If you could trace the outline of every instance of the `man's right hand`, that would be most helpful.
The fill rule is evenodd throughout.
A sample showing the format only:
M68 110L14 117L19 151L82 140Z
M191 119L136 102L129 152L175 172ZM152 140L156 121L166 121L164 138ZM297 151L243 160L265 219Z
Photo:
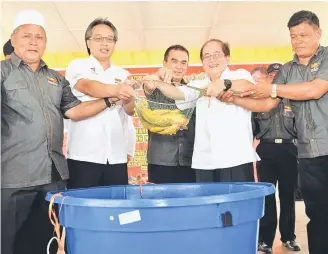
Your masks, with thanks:
M145 93L150 94L154 93L153 92L157 87L157 82L152 80L144 80L143 83L143 85Z
M167 83L171 84L173 76L173 72L172 70L165 67L163 67L158 70L157 74L161 80Z
M161 80L159 76L158 77L157 73L155 73L147 75L142 79L147 81L150 80L157 80L157 81Z

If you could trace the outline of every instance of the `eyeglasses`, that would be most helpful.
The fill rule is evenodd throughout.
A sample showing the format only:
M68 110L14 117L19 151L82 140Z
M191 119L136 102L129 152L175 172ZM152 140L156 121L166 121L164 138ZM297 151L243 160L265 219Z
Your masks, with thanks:
M211 60L211 59L216 60L221 58L225 56L226 55L222 52L217 52L213 54L208 54L203 57L202 60L205 62L207 62Z
M112 43L116 42L115 38L111 37L102 37L98 36L100 37L96 36L98 37L91 38L93 37L89 38L89 40L93 40L98 43L100 43L104 42L104 41L108 43Z

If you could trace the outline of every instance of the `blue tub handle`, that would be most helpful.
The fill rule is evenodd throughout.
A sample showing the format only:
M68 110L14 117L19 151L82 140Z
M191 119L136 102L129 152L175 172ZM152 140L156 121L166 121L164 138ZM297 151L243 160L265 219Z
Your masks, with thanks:
M222 224L223 227L229 227L233 226L233 220L231 212L227 211L227 212L221 214Z

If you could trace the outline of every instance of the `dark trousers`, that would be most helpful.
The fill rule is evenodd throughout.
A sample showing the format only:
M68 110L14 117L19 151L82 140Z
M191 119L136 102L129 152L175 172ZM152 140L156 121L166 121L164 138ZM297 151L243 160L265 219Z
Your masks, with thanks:
M297 147L293 144L274 144L260 143L257 148L257 152L262 160L257 163L257 168L259 181L271 183L276 185L278 183L280 206L279 229L281 234L281 241L284 242L296 239L295 232L295 191L297 187L298 170L297 157ZM274 241L277 225L277 214L275 193L265 198L265 215L260 221L260 226L259 241L263 242L272 247Z
M48 213L49 202L45 200L45 196L48 191L61 190L66 188L66 181L58 181L50 184L33 187L19 188L1 189L1 254L43 254L47 253L47 245L53 234L54 229L49 220ZM56 245L55 243L51 246L54 248L50 253L55 253Z
M301 201L303 200L301 192L300 180L300 176L298 177L297 188L295 194L295 200L297 201Z
M119 164L100 164L75 160L67 159L70 176L70 178L68 181L68 188L71 189L84 188L100 186L119 185L128 185L128 174L127 163Z
M203 170L197 169L196 172L196 176L197 182L254 182L254 174L253 163L247 163L245 164L240 165L233 167L220 169L210 170Z
M328 229L328 156L307 159L299 159L299 167L300 181L302 194L306 209L306 214L310 220L307 226L307 230L309 250L309 254L320 254L327 253Z
M187 183L194 182L196 181L195 172L191 167L183 166L164 166L160 165L150 164L148 166L148 181L152 183L160 184L165 183Z

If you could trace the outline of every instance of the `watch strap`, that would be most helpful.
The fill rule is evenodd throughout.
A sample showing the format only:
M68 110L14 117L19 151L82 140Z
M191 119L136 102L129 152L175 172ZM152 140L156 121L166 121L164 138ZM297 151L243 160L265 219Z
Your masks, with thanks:
M271 98L277 98L277 84L273 84L272 87L271 94Z
M104 98L104 100L108 108L110 108L112 105L111 101L110 103L108 96L107 98Z
M231 88L232 84L231 80L225 79L224 78L224 83L225 87L224 91L227 91Z

